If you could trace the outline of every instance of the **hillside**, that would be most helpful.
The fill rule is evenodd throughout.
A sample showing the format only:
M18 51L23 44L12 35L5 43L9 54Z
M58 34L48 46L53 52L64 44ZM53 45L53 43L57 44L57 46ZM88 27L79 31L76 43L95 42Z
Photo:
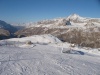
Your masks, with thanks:
M9 38L10 36L10 32L6 30L2 29L0 29L0 40Z
M15 27L1 20L0 21L0 41L2 39L6 39L12 37L14 32L18 31L17 30Z
M11 33L13 33L17 31L17 29L11 25L1 20L0 21L0 28L3 29L7 30Z

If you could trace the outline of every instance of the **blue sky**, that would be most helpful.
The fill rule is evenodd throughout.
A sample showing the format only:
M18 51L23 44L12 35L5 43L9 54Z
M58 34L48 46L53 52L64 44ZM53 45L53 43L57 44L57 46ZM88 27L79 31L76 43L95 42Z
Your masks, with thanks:
M0 0L0 20L3 20L10 23L17 23L28 22L32 22L41 20L46 19L50 19L60 17L66 17L71 14L75 13L81 15L79 16L89 17L93 17L100 18L100 4L99 0Z

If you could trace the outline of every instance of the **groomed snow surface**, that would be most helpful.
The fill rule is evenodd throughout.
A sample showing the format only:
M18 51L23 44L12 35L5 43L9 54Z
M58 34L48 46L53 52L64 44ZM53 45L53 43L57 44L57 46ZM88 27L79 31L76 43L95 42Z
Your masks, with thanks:
M100 52L96 49L91 49L87 50L84 48L80 48L76 46L77 47L72 48L69 43L63 43L58 39L55 37L51 35L35 35L35 36L20 38L15 38L7 40L4 40L0 41L0 75L100 75L100 55L99 57ZM26 44L27 41L31 41L33 43L29 44Z

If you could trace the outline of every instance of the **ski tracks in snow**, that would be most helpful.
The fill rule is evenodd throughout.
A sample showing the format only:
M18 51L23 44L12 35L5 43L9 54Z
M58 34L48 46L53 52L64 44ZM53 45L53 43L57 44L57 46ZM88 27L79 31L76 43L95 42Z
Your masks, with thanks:
M1 47L0 52L0 75L99 75L100 65L100 58L95 56L91 56L84 54L85 55L73 54L62 53L60 48L54 47L47 45L38 45L32 48L19 48L15 47L17 48L9 47Z

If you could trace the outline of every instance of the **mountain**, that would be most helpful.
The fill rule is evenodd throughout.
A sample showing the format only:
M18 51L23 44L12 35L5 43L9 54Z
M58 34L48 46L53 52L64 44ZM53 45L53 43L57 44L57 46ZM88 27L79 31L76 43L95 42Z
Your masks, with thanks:
M6 30L2 29L0 29L0 40L9 38L10 36L10 32Z
M76 14L73 14L67 17L67 19L69 19L75 23L80 23L92 21L92 22L96 22L100 23L100 18L90 18L82 17Z
M83 20L86 19L76 14L73 14L69 16L66 18L74 20L79 19L79 20Z
M71 22L72 21L76 23L79 23L84 22L88 20L87 18L84 18L76 14L73 14L67 17L67 20L68 18Z
M100 39L100 19L98 18L90 18L82 17L76 14L73 14L69 16L64 18L58 18L49 20L45 20L34 23L26 23L28 24L27 27L21 30L19 30L14 34L18 37L24 37L34 35L48 34L52 34L52 35L57 37L61 40L67 42L75 43L80 45L81 44L83 46L96 47L100 47L100 45L96 43L100 43L100 42L97 41ZM97 36L93 38L92 36ZM87 39L89 42L88 44ZM94 44L93 42L94 40ZM88 35L88 38L87 37Z
M0 21L0 41L2 39L6 39L12 37L14 32L18 31L17 30L15 27L1 20Z
M66 27L67 26L71 25L72 26L76 26L76 24L78 28L79 25L82 26L88 23L89 22L96 23L94 24L99 25L100 23L100 18L94 18L82 17L76 14L72 14L72 15L67 16L69 17L62 18L58 18L46 20L44 20L36 22L24 23L24 26L26 26L26 28L35 27L43 27L54 28L58 28L59 27L60 28L64 26Z
M17 31L17 29L13 26L1 20L0 21L0 28L3 29L7 30L11 33L13 33Z
M56 33L63 33L70 28L82 28L93 27L98 29L96 30L100 30L97 28L100 27L100 19L98 18L88 18L82 17L76 14L73 14L65 18L60 18L48 20L44 20L36 22L37 23L31 23L33 22L29 23L25 23L28 24L25 26L27 27L23 29L16 32L15 34L18 35L23 35L28 36L26 35L30 36L28 35L39 34L43 34L48 33L46 34L50 33L50 34L54 33L58 34ZM61 31L63 32L60 32Z

